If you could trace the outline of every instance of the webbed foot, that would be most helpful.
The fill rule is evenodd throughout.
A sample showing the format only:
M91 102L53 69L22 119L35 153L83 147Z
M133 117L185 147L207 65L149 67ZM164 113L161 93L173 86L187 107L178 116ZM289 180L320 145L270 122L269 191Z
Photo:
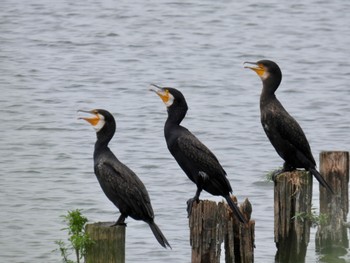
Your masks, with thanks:
M125 226L126 228L127 224L123 222L124 223L119 223L117 222L113 224L109 227L120 226Z

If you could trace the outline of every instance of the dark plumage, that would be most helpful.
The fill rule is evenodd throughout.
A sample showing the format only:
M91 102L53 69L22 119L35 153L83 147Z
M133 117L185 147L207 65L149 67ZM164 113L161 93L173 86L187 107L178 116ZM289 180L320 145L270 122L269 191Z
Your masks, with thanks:
M261 60L255 63L247 62L247 63L256 65L254 67L246 66L255 71L260 77L263 83L263 87L260 99L261 122L264 130L272 145L280 156L285 162L281 172L294 170L298 168L303 168L305 169L315 176L319 183L333 193L332 189L316 169L316 163L312 155L310 146L302 129L298 123L284 108L275 95L275 92L279 86L282 79L282 74L280 68L275 62L267 60Z
M168 115L164 128L164 132L167 145L170 152L191 181L195 183L197 187L197 191L194 197L188 201L188 212L190 215L193 202L199 201L199 197L202 190L206 191L213 195L222 196L226 199L233 212L241 222L246 223L246 220L237 206L230 197L232 189L226 175L226 173L213 153L203 144L187 129L180 125L186 114L188 107L185 99L181 92L173 88L163 88L153 85L158 89L153 89L161 98L167 107Z
M154 235L158 241L163 247L170 246L168 242L154 221L154 215L149 196L147 191L144 185L134 172L125 165L119 161L109 148L108 145L114 134L116 129L116 124L113 116L108 111L99 109L87 111L95 116L81 118L92 124L96 131L97 137L93 158L94 158L94 171L102 189L108 198L119 210L121 214L115 225L123 225L126 218L129 216L136 220L141 220L146 222L150 227Z

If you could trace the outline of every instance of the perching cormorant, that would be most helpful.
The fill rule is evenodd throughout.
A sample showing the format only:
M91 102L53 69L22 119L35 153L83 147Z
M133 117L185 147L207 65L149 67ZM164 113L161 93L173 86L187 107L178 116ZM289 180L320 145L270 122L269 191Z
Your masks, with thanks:
M79 117L90 123L96 131L97 137L93 158L94 158L94 171L102 189L108 198L119 210L121 214L119 218L114 225L125 225L124 221L129 216L136 220L141 220L146 222L150 227L157 240L163 247L170 246L167 240L159 228L154 221L154 214L148 193L143 183L134 172L125 165L119 161L109 148L108 145L114 134L116 129L116 125L114 117L108 111L101 109L97 109L89 111L81 111L92 114L92 117Z
M298 123L284 108L275 95L275 92L279 86L282 78L282 74L280 68L275 62L268 60L261 60L255 63L249 62L244 62L246 63L256 65L254 66L245 66L256 72L263 82L263 87L260 99L261 122L264 130L271 143L279 155L285 162L282 170L277 173L279 174L286 171L292 171L298 168L303 168L313 174L320 184L333 193L333 191L329 185L322 176L316 169L316 163L312 155L310 146L302 129Z
M185 99L182 93L176 89L164 87L164 88L151 84L156 88L150 88L160 97L167 107L168 117L165 123L164 129L164 133L168 149L190 180L196 184L197 188L195 196L187 201L188 206L187 211L190 216L193 202L198 202L200 194L203 189L213 195L222 196L226 199L233 212L241 222L246 223L246 220L237 206L230 197L232 190L225 171L214 154L203 144L187 129L180 125L186 114L188 107Z

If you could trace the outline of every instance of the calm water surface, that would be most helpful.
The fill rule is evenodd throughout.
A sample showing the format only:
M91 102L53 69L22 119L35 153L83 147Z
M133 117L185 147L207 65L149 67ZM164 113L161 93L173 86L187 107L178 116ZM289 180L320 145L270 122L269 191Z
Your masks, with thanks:
M349 57L350 35L350 2L341 0L327 1L301 1L286 3L279 1L193 1L130 1L88 0L83 2L36 0L32 1L2 0L0 11L0 83L1 87L0 142L0 262L61 262L54 241L66 238L60 216L68 210L80 208L91 222L116 220L119 214L101 191L93 172L92 157L95 133L87 123L76 119L77 109L106 108L116 116L118 131L110 146L119 158L139 175L148 189L156 215L156 221L172 245L172 251L160 247L145 223L128 219L126 252L127 262L190 262L189 234L186 213L186 200L194 195L195 187L182 172L167 150L163 134L166 111L160 99L148 90L150 82L179 88L188 99L189 111L183 124L199 137L217 156L227 172L234 191L240 202L248 196L253 206L253 217L256 221L255 262L274 262L275 246L273 239L273 185L264 179L267 172L283 164L267 140L260 125L258 106L261 82L254 72L243 68L243 62L266 58L274 60L281 66L284 77L277 95L288 110L298 120L308 137L316 160L322 150L349 150L350 106L350 66ZM312 233L307 255L307 262L318 262L314 244L315 228ZM314 206L318 208L318 184L314 182ZM203 193L201 198L219 199Z

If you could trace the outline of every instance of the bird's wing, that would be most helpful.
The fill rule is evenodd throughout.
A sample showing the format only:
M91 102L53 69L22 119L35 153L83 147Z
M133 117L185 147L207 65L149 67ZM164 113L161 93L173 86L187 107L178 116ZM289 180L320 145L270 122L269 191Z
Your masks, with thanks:
M213 153L191 133L186 134L181 136L177 139L177 144L184 156L190 160L194 166L196 166L199 172L203 172L207 174L209 178L213 176L218 177L225 177L226 173Z
M119 162L118 165L106 161L95 165L95 172L98 178L103 178L99 180L102 188L109 199L113 202L112 199L121 200L118 202L121 202L133 211L147 215L153 218L154 215L149 196L147 190L142 182L133 171L123 164Z
M294 147L299 158L306 158L310 161L315 165L315 162L311 152L311 149L306 137L301 127L295 119L290 115L286 112L281 112L281 114L274 119L276 130L279 135L284 141L290 145L290 147Z

